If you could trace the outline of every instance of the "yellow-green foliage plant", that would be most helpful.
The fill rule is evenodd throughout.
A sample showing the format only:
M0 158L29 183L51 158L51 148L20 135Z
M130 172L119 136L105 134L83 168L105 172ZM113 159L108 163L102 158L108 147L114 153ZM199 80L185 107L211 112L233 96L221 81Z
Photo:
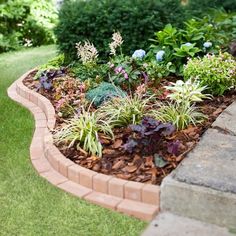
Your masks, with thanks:
M60 129L55 132L54 137L54 141L57 145L62 143L67 145L70 147L75 145L78 150L85 151L92 155L95 155L101 158L102 154L102 146L99 140L99 133L107 135L113 138L113 133L111 128L108 123L104 121L99 119L96 112L91 112L82 110L81 114L76 118L67 121L67 124Z

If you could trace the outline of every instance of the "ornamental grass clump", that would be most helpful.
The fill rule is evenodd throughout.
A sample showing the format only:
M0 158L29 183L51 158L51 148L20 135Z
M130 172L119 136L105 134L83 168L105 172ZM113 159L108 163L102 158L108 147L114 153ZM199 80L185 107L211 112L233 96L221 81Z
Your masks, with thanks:
M153 96L151 96L146 98L143 96L135 95L132 97L127 96L125 97L119 97L111 99L98 109L98 112L100 119L104 120L112 127L124 127L131 124L139 124L144 116L144 115L148 115L150 113L150 109L151 107L149 103Z
M197 77L199 81L201 86L207 86L207 91L214 95L223 95L225 91L226 91L232 88L235 88L236 84L236 62L234 58L229 54L225 52L218 55L212 55L208 54L202 58L198 58L190 59L184 69L184 78L187 80L191 78L195 78Z
M195 105L191 105L188 103L180 103L173 102L165 104L161 104L160 108L156 111L155 112L155 118L163 122L170 122L175 126L177 130L182 130L186 128L191 124L196 125L202 123L207 117L202 113L201 113Z
M113 139L113 133L108 123L102 120L98 119L97 113L93 112L94 113L88 111L82 110L81 114L79 114L78 118L74 118L70 120L68 120L65 126L55 132L54 137L54 141L57 145L62 143L68 145L68 148L75 145L77 149L83 152L87 152L92 155L95 155L101 158L102 154L102 146L99 140L99 132L109 136Z

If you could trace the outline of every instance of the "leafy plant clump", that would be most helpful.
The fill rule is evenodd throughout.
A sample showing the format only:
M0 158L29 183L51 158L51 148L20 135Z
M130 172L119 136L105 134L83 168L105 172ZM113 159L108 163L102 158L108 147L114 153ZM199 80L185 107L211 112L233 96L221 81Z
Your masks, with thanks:
M182 130L186 128L191 124L195 126L198 124L202 123L207 117L202 113L201 113L195 105L191 105L188 103L183 103L171 102L173 103L169 103L161 104L159 109L156 111L154 113L155 118L163 122L170 122L175 126L177 130Z
M97 107L98 107L103 103L115 97L124 97L128 95L119 88L110 83L104 82L102 82L99 86L93 89L89 90L86 94L86 99L87 99L91 102Z
M126 143L123 147L124 149L130 153L136 152L134 151L137 150L141 150L141 152L145 155L151 155L157 153L160 148L160 145L163 145L163 143L165 143L164 145L166 149L171 152L171 154L177 155L178 149L178 145L177 145L172 142L168 142L165 138L170 135L175 131L175 127L172 124L168 123L162 123L162 122L149 117L144 117L141 122L140 124L135 125L131 125L129 126L133 134L129 137L127 142ZM175 145L171 149L172 144Z
M175 83L169 83L173 86L165 86L166 89L172 92L166 96L172 101L170 102L162 103L158 109L153 111L153 114L155 118L164 122L171 122L178 129L176 130L181 130L187 128L191 124L195 125L202 123L207 117L202 113L198 109L195 104L196 102L200 102L204 99L211 98L211 95L201 93L206 89L206 86L201 86L197 80L191 80L191 79L185 82L179 80Z
M65 74L65 69L58 69L60 70L56 69L57 70L53 69L48 69L50 70L46 70L42 72L41 73L39 77L38 78L40 83L40 87L39 85L38 90L42 88L43 89L48 90L52 89L53 85L53 79L57 77L64 76Z
M38 67L38 70L34 78L37 79L39 78L44 71L51 70L58 70L62 67L64 66L65 62L65 58L63 54L59 54L59 55L50 60L46 63Z
M66 76L62 76L58 77L53 80L53 89L54 91L53 96L56 102L55 105L55 109L59 117L67 118L72 116L73 115L74 115L79 111L81 106L86 107L85 94L85 85L80 81L75 78L74 78L67 75Z
M236 62L234 58L230 54L226 53L221 53L218 55L212 55L208 54L202 58L198 58L190 59L185 67L184 72L184 77L186 80L190 78L197 78L202 86L207 86L207 91L214 95L223 95L225 91L231 88L235 88L236 84Z
M99 117L104 120L112 127L125 127L131 124L137 124L141 122L142 118L146 115L150 114L150 111L151 107L149 103L153 96L144 98L146 97L135 95L133 97L127 96L114 98L105 103L98 110Z
M192 57L203 54L210 51L215 51L217 45L212 43L213 37L215 36L213 26L206 22L197 21L193 19L185 22L185 29L179 29L174 27L170 24L166 25L164 29L155 33L156 38L151 41L155 42L151 45L151 50L148 55L156 55L156 58L160 65L161 65L165 68L167 72L172 73L179 75L182 75L183 71L183 66L186 62L188 57L192 58Z
M209 94L205 94L201 93L208 87L204 86L201 86L199 82L199 81L191 79L190 79L185 82L181 80L179 80L175 83L170 83L171 86L165 86L165 90L166 89L172 92L166 97L174 101L175 101L178 103L182 103L184 102L189 103L191 104L195 102L200 102L204 100L202 99L209 99L211 96Z
M102 155L102 146L99 140L99 133L102 133L111 137L113 137L113 133L109 125L103 120L99 120L96 113L91 113L87 111L83 110L78 117L67 121L67 124L59 130L54 134L54 139L55 143L59 144L63 143L69 146L67 147L69 148L75 145L77 149L83 152L87 152L91 155L101 157Z

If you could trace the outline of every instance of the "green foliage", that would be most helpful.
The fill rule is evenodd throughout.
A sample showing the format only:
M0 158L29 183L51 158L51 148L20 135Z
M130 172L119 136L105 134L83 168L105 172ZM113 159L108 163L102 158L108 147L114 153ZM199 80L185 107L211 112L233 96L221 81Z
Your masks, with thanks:
M133 51L139 48L147 49L148 43L148 39L152 37L154 32L160 29L169 22L171 22L176 25L181 25L184 19L188 17L183 13L183 8L179 2L179 0L163 0L159 1L153 0L99 0L101 1L94 0L86 1L74 0L76 1L68 0L63 5L59 14L59 23L55 30L60 50L70 57L74 59L76 58L76 53L75 44L78 42L88 40L94 43L95 46L101 53L102 58L109 53L109 47L110 39L114 31L119 31L123 37L124 41L123 47L124 53L131 55Z
M194 80L190 79L185 82L181 80L179 80L175 83L170 82L171 86L165 86L166 89L172 92L172 93L167 96L169 98L173 101L177 102L178 103L187 103L191 104L195 102L200 102L204 99L210 98L210 95L205 94L201 93L206 89L206 86L201 86L199 82L196 80Z
M99 106L106 101L115 97L122 97L126 96L126 93L124 92L119 88L110 83L104 82L102 82L99 86L93 89L89 90L86 94L86 99L87 99L91 102L97 107Z
M96 113L92 113L88 111L83 110L79 117L69 120L66 125L59 130L54 134L54 140L56 144L64 143L69 144L69 147L76 145L77 149L80 150L82 149L92 155L96 155L100 157L102 156L102 146L99 140L99 133L101 132L110 136L113 137L113 133L109 125L103 120L99 120Z
M214 95L221 95L227 90L231 88L236 86L236 62L230 54L226 53L220 53L220 55L207 55L202 58L198 58L190 59L187 64L184 70L184 77L186 81L190 78L197 78L200 82L201 86L207 86L209 92Z
M128 96L122 98L120 97L110 100L103 105L98 109L98 112L100 119L105 120L112 127L124 127L131 124L139 124L144 116L148 116L150 113L149 109L152 107L149 104L150 100L154 97L153 96L146 98L143 97L136 94L132 97Z
M217 12L216 11L214 15L214 19L217 29L218 34L216 40L220 40L218 41L222 43L221 44L225 43L226 44L230 42L236 38L236 12L235 12L231 14L227 14L222 12L221 14L217 14Z
M134 60L130 57L126 56L117 56L113 58L112 59L109 64L111 65L110 68L110 75L108 79L117 85L124 87L127 89L130 88L135 88L137 84L139 84L141 79L143 76L141 72L141 68L139 64Z
M172 26L171 24L167 24L163 30L156 33L156 39L152 40L155 43L151 45L151 49L148 56L151 61L158 52L164 52L163 58L159 58L159 64L164 68L166 68L165 75L167 75L174 72L178 75L182 75L183 71L183 66L187 61L188 56L191 58L195 56L203 54L207 52L214 52L218 46L217 43L211 43L215 42L215 38L216 34L214 33L213 26L208 23L207 19L198 21L194 19L185 22L184 29L177 28ZM212 45L208 48L204 47L204 42L210 42ZM171 70L167 69L169 64L171 65Z
M225 1L219 0L186 0L187 4L185 6L187 11L191 12L190 13L194 12L194 14L197 14L202 15L206 8L211 8L224 9L227 11L232 11L230 12L236 11L236 2L233 0L223 0Z
M1 4L0 5L0 53L10 50L14 50L18 49L23 46L27 47L32 46L38 46L44 44L49 44L55 41L54 35L52 29L55 24L57 19L57 15L54 2L53 0L48 1L48 0L37 1L31 0L8 0Z
M169 62L165 64L163 63L159 63L155 60L151 60L148 62L143 64L143 68L146 73L147 73L149 80L154 81L156 83L160 82L161 79L168 76L168 75L172 73L173 75L176 71L176 69L172 62Z
M218 53L220 48L227 50L230 42L236 37L236 13L227 13L221 10L211 10L210 14L202 18L191 19L185 22L184 23L184 27L178 28L170 24L167 24L164 29L155 33L156 38L151 40L153 43L147 57L151 62L157 53L162 53L161 58L159 54L157 59L158 63L163 70L162 74L166 76L172 73L183 76L183 65L187 63L187 58L192 58L198 56L202 56L208 53ZM167 68L168 63L171 63L171 71Z
M38 68L38 71L35 76L34 79L38 79L41 76L42 72L49 70L57 70L65 64L65 59L63 54L59 54L59 55L50 60L46 63L42 65L41 64Z
M186 128L191 124L196 125L203 122L206 117L200 112L198 110L194 105L189 106L191 105L188 103L182 103L172 102L174 103L161 104L160 108L157 110L153 112L154 118L163 122L170 122L175 126L177 130L181 130Z
M77 63L72 66L71 71L76 77L82 81L89 80L96 81L98 82L107 79L109 70L110 70L108 65L106 64L86 64L84 65L80 63Z

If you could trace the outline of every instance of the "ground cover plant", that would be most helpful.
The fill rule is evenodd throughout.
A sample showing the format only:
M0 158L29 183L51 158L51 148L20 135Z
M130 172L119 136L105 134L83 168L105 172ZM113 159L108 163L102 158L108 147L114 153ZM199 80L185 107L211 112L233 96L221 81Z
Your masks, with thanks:
M25 72L45 62L56 55L56 50L54 46L47 46L34 49L29 49L22 51L3 54L0 55L0 107L1 112L0 119L0 135L2 142L0 142L0 204L1 208L0 219L0 235L4 236L15 235L23 235L27 236L32 235L84 235L93 236L95 231L98 236L106 235L125 236L129 231L129 235L139 235L146 225L146 223L88 203L72 196L53 186L38 175L32 167L29 150L34 130L34 120L30 112L8 97L6 91L9 86Z
M211 16L200 19L191 19L186 21L182 27L178 27L168 24L161 30L155 33L155 39L150 42L149 51L139 47L131 53L125 53L126 42L120 31L112 33L108 42L109 56L105 57L94 42L88 40L77 42L73 45L77 59L69 63L63 53L42 67L31 76L25 80L25 84L50 99L55 108L57 115L57 125L53 132L55 143L64 155L79 164L95 171L116 176L123 179L147 183L160 184L163 178L174 169L199 140L201 135L224 109L235 99L235 58L225 51L229 49L228 44L234 37L234 13L219 12L217 20L215 10Z

